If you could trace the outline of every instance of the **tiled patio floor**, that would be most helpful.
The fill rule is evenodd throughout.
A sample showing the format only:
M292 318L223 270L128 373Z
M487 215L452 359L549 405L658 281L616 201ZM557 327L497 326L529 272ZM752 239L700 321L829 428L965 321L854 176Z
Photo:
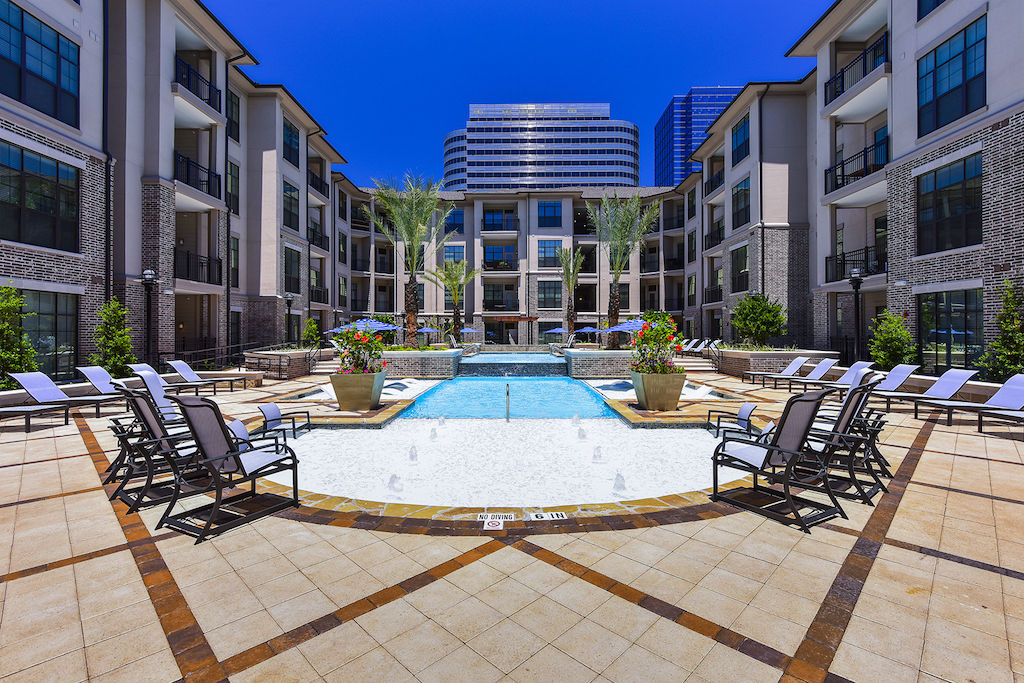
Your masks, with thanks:
M969 418L948 426L914 419L905 411L891 413L883 451L897 469L892 485L873 507L844 502L851 519L818 526L810 535L705 501L701 515L595 515L578 519L571 534L559 528L513 527L499 537L475 535L467 528L367 524L365 514L309 509L268 518L197 546L188 538L153 528L154 510L126 516L124 506L108 502L99 477L114 448L105 420L78 416L68 427L45 417L29 436L12 420L0 430L0 678L13 680L236 681L273 680L384 681L630 681L1013 680L1024 667L1024 460L1021 430L992 426L993 434L979 436ZM217 395L226 415L255 416L257 403L323 380L320 376ZM713 375L707 381L767 403L785 395ZM681 417L707 409L697 405L683 408Z

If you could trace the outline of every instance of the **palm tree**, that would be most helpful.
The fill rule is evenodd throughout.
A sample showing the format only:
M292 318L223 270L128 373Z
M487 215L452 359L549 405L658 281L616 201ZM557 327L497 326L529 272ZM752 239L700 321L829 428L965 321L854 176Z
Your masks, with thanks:
M574 296L584 257L582 250L578 249L573 250L566 248L562 248L557 252L562 271L562 281L567 291L568 298L566 315L568 330L570 334L574 332L576 319L576 315L574 303Z
M404 188L399 188L396 181L375 181L374 204L383 210L384 216L379 215L365 205L363 209L372 226L384 234L394 247L396 254L402 253L404 267L409 276L405 286L405 311L406 345L415 346L417 342L417 322L418 298L416 274L427 260L441 248L451 235L444 232L444 224L455 205L438 208L440 184L407 174L404 179Z
M445 261L443 267L424 274L425 278L448 293L452 301L453 315L453 335L457 341L461 341L461 335L462 323L460 307L466 285L472 282L479 273L478 269L469 269L465 260L455 260L451 261Z
M608 313L609 327L618 325L620 302L619 281L623 272L628 266L632 253L641 246L645 235L650 231L660 213L661 201L657 200L644 209L640 195L635 194L621 201L617 195L602 197L599 208L588 202L587 209L589 219L595 227L599 242L603 245L608 255L612 278ZM618 349L618 334L609 336L608 348Z

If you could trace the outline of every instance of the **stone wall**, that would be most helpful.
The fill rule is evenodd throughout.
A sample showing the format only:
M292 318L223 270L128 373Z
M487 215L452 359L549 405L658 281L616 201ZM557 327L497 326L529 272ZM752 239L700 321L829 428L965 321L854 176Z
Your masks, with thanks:
M744 372L752 371L757 372L776 372L785 368L798 356L808 356L811 363L815 363L825 358L838 358L838 352L810 350L804 349L769 351L752 351L723 349L719 371L723 374L741 377Z
M384 358L387 363L387 372L389 377L428 379L451 379L455 377L462 354L462 349L453 349L449 350L423 351L385 351Z
M632 351L617 351L574 349L565 349L564 354L566 359L568 375L575 378L610 378L629 377L629 364L632 358Z

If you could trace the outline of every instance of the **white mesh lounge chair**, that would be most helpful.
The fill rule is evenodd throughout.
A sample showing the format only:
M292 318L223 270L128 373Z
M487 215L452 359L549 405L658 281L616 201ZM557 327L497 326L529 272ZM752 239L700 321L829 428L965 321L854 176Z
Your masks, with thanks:
M476 342L458 342L454 336L455 335L449 335L449 339L451 348L461 348L465 351L470 352L480 352L480 343Z
M886 374L884 378L876 387L875 392L893 392L898 390L920 366L915 364L901 364L896 366Z
M682 346L682 354L686 353L695 346L699 343L700 339L692 339L687 341L687 343Z
M287 441L287 432L291 430L293 437L297 437L298 429L311 429L310 416L309 411L294 411L290 413L282 413L276 403L269 403L258 407L264 418L264 423L256 433L280 433ZM297 420L303 415L306 419L301 422Z
M193 390L197 396L200 388L213 386L215 392L216 382L211 380L201 380L197 382L184 381L171 383L166 381L152 366L146 363L128 364L128 366L137 376L141 371L146 371L154 374L165 389L179 393L183 390Z
M684 352L689 355L700 355L709 344L709 340L702 340L697 344Z
M159 412L161 419L168 420L180 420L181 416L177 413L176 406L170 402L166 393L164 385L157 374L151 371L141 370L136 373L143 382L144 387L154 405Z
M235 382L241 381L245 390L246 386L246 377L231 377L201 378L184 360L168 360L168 364L184 381L197 384L212 383L213 392L216 396L217 386L218 383L229 383L229 391L233 391Z
M969 379L977 374L977 370L957 369L950 369L941 375L928 389L921 393L880 390L876 389L873 395L879 398L884 398L886 402L886 411L891 410L891 401L910 401L915 402L919 400L938 399L950 399L959 392Z
M862 371L870 368L874 363L870 361L857 361L850 366L842 376L835 380L830 380L814 379L810 377L794 377L788 380L790 387L795 383L809 387L834 388L841 391L845 391L854 385L854 380L859 378L863 375Z
M778 376L781 377L788 377L795 376L807 361L809 357L799 356L793 359L782 371L750 371L744 372L741 376L741 381L746 381L749 376L751 383L760 378L762 386L765 386L765 382L766 378Z
M573 348L576 336L573 332L565 342L555 342L549 343L549 352L554 353L566 348Z
M822 378L834 365L838 363L838 359L826 358L818 362L808 373L804 378L815 380ZM783 381L789 382L795 377L767 377L764 379L772 379L773 383L773 388L778 388L778 382Z
M26 373L11 373L10 375L29 395L38 404L71 408L91 405L95 406L96 417L100 417L100 405L123 400L121 394L105 394L70 397L54 383L52 379L42 372L28 372Z
M710 425L712 421L712 415L717 415L714 422L715 435L716 437L724 430L738 432L748 434L753 434L756 429L751 420L752 414L757 404L748 402L743 404L736 413L722 410L709 410L706 418ZM727 419L724 423L723 418L733 418Z
M987 401L981 403L977 402L940 399L922 399L916 400L914 406L915 418L918 418L919 406L928 406L942 409L947 412L947 425L951 425L953 412L957 410L969 412L977 412L989 410L1002 410L1017 411L1024 408L1024 374L1018 374L1008 379Z
M978 431L983 433L983 418L988 418L1020 424L1024 424L1024 410L986 410L978 412Z

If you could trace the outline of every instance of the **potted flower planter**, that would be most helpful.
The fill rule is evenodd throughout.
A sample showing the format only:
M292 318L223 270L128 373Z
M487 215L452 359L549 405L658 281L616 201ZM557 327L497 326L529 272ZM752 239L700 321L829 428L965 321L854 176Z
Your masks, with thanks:
M329 375L340 410L349 411L362 411L371 410L379 407L380 397L386 376L386 370L374 373L336 373Z
M686 372L679 372L663 374L650 374L631 371L630 373L640 409L644 410L667 411L672 411L677 408L680 396L686 380Z

